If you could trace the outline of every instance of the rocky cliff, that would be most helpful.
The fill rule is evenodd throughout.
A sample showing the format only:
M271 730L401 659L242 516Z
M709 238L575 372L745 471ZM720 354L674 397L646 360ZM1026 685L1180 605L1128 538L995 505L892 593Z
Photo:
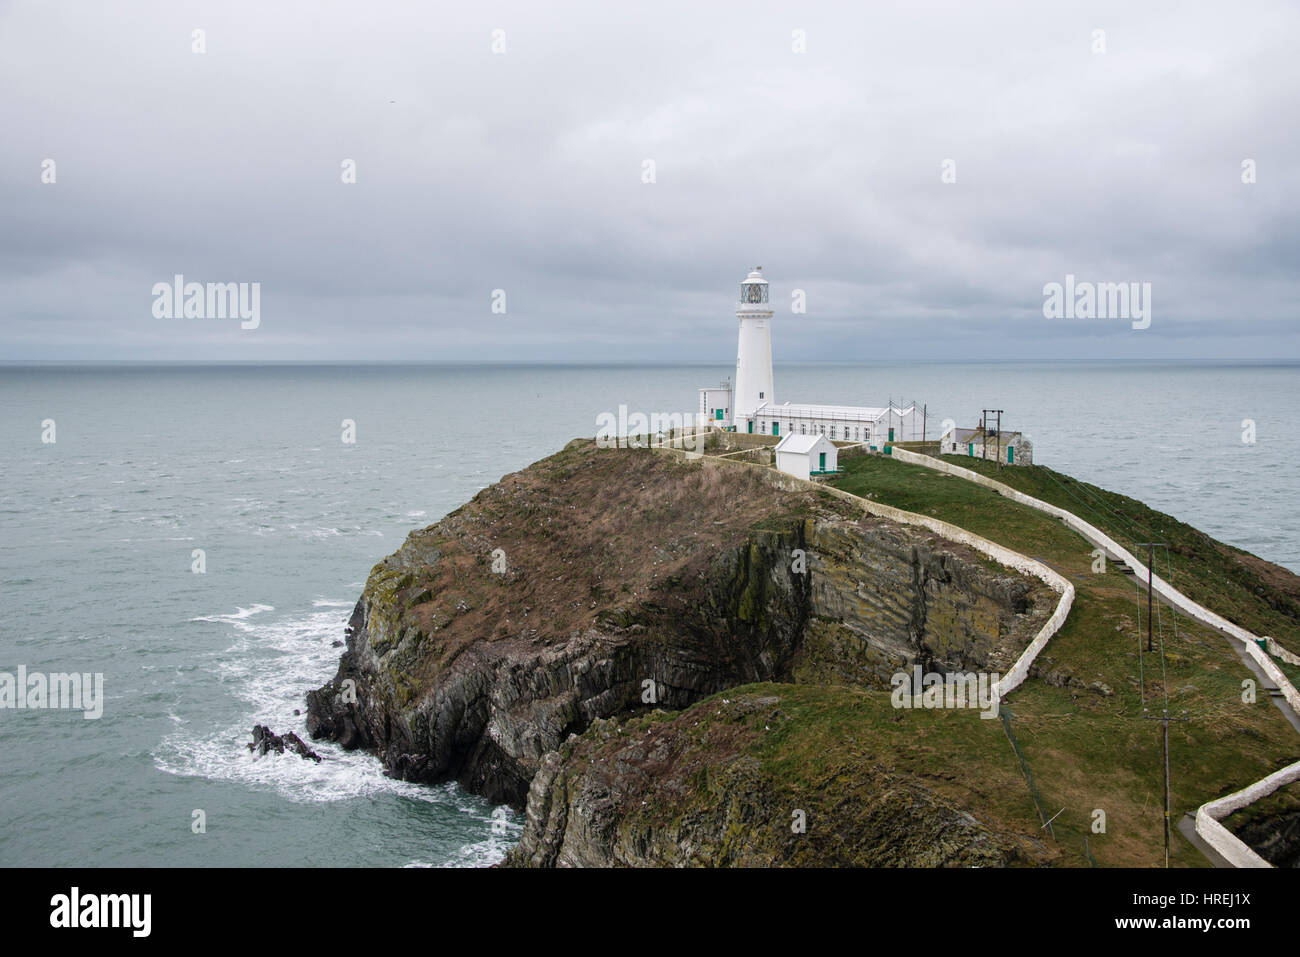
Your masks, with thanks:
M704 858L669 849L692 846L680 823L672 835L625 846L572 835L611 826L637 792L630 778L600 803L601 784L567 766L617 744L603 719L676 711L735 685L770 681L885 688L892 673L919 663L927 670L1006 670L1055 604L1047 588L918 530L860 517L827 493L780 491L757 469L716 469L643 450L602 450L578 440L557 454L505 478L435 525L411 534L403 547L374 567L352 617L338 674L307 698L311 734L375 752L391 775L429 783L454 778L472 791L522 807L538 820L513 860L532 863L691 862ZM964 848L942 858L958 862L1006 860L1010 843L903 776L870 775L882 815L907 807L916 835L937 827ZM739 764L709 787L756 812L778 797ZM722 854L737 864L792 859L778 848ZM546 830L537 802L586 825ZM602 756L619 767L656 760L648 751L611 752ZM715 814L700 826L709 832L735 823Z
M642 718L597 720L590 729L545 756L532 784L523 839L506 857L505 866L996 866L1044 864L1056 856L1041 840L979 817L938 791L926 777L892 767L885 756L848 735L818 736L820 720L834 711L839 695L814 686L750 686L715 696L675 716L658 712ZM799 751L817 756L802 769L786 758ZM888 706L884 698L856 702L864 711Z

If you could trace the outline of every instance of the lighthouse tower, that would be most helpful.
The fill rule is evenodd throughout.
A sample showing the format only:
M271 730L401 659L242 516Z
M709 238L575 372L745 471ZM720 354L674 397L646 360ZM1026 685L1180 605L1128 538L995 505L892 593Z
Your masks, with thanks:
M769 305L769 287L761 272L761 267L755 267L741 285L740 300L735 311L739 321L739 339L733 403L733 423L737 432L755 432L754 413L761 405L774 403L770 321L774 314Z

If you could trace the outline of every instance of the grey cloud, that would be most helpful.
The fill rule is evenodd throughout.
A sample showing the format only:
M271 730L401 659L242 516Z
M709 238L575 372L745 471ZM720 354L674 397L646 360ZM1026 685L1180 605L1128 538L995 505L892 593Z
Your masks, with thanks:
M1291 46L1300 15L1289 3L1259 3L1228 18L1220 5L886 3L613 5L508 3L488 9L397 3L156 3L125 5L18 2L0 6L0 188L8 227L0 234L0 358L337 358L664 359L712 348L724 366L735 347L731 300L745 268L761 262L775 285L778 358L988 358L1014 342L1019 358L1296 357L1297 161L1300 73ZM1042 287L1070 272L1084 280L1152 282L1157 313L1149 331L1041 319ZM195 281L261 281L264 319L258 330L152 317L150 288L178 272ZM808 291L808 315L780 312L795 287ZM58 162L57 185L38 182L43 157ZM505 288L510 312L493 317L488 296ZM1255 158L1260 182L1243 186L1239 163ZM507 54L489 52L491 29L506 30ZM1089 52L1092 29L1106 29L1107 54ZM339 182L344 158L357 161L358 184ZM206 29L207 53L190 53L190 31ZM958 183L940 183L940 163L957 160ZM808 53L790 52L793 29L807 31ZM657 183L640 182L645 158L656 161Z

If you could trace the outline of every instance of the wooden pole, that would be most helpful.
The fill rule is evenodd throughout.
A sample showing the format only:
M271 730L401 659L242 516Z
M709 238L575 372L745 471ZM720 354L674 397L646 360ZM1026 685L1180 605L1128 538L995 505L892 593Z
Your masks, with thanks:
M997 428L996 451L997 463L999 470L1002 466L1002 455L1000 442L1001 428L1000 422L1002 410L997 410Z
M1148 632L1147 653L1153 652L1152 638L1153 578L1153 555L1154 543L1148 543Z
M1169 757L1169 716L1166 708L1162 722L1163 734L1164 795L1164 865L1167 870L1169 866L1170 848L1170 780Z

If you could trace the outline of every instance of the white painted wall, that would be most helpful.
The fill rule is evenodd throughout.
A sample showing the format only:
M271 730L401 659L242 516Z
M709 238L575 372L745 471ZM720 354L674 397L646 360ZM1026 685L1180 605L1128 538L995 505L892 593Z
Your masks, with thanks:
M812 471L820 471L821 455L825 455L826 469L832 471L837 467L838 448L827 438L819 436L815 444L806 452L800 452L779 448L775 450L777 470L801 479L810 479Z
M719 427L732 424L733 419L731 403L731 390L719 388L704 388L699 390L700 394L699 412L704 415L705 424ZM724 417L720 420L715 418L716 409L724 409Z
M738 432L748 432L747 420L763 402L774 402L774 393L770 331L771 310L742 312L738 309L739 327L737 364L734 391L734 408L733 421Z
M830 417L803 416L777 406L773 408L760 410L755 417L755 434L773 435L773 422L780 422L779 436L783 437L790 434L825 435L829 440L864 442L881 448L889 442L889 427L894 427L894 441L920 441L922 437L923 417L919 412L906 414L888 414L875 421L865 420L854 421Z
M810 456L805 453L799 453L781 450L776 452L776 466L779 471L797 478L806 480L810 478Z

